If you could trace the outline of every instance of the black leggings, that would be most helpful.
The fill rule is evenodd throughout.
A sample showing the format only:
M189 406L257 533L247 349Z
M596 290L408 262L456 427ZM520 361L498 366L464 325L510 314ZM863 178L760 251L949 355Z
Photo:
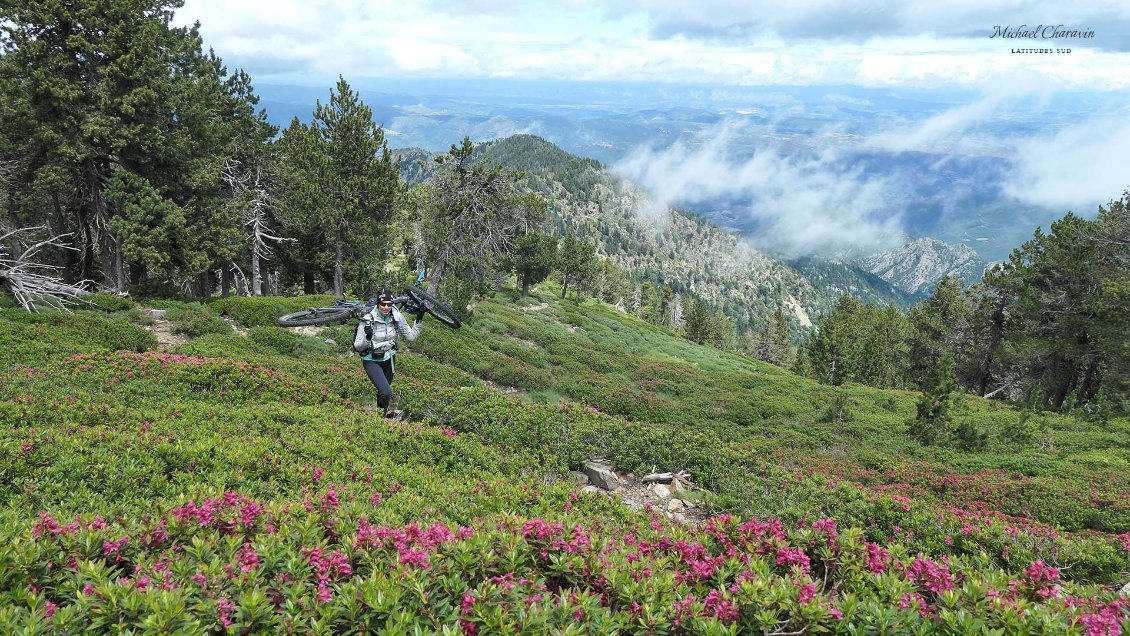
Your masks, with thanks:
M363 360L363 366L366 373L370 380L378 391L378 397L377 402L380 407L387 409L392 397L391 383L393 379L393 364L391 359L382 361Z

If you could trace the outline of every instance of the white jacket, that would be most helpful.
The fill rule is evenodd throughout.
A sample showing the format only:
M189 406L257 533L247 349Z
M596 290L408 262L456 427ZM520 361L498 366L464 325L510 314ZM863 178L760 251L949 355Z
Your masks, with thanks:
M392 306L391 321L385 322L380 314L379 309L375 307L367 314L361 317L356 330L353 344L355 351L375 361L387 360L395 356L399 339L402 334L408 341L416 340L422 329L423 323L417 318L410 327L397 307ZM367 338L365 334L365 326L372 326L372 338Z

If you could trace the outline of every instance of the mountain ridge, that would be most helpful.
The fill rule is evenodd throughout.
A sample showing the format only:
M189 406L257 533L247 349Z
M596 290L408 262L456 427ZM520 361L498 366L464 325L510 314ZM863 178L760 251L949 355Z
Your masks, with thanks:
M739 330L752 330L780 306L796 331L809 329L842 293L879 305L893 304L905 310L921 298L921 284L914 290L898 286L899 276L888 279L854 261L808 257L785 261L751 246L735 229L723 227L695 212L659 205L641 186L613 173L598 160L576 156L537 136L521 134L477 144L476 160L494 163L523 174L518 186L543 196L549 204L549 216L556 235L572 234L593 239L600 254L614 262L635 279L659 280L679 293L691 292L734 319ZM393 150L401 159L401 173L410 186L426 179L428 174L419 168L419 160L432 154L420 148Z
M951 274L957 275L966 283L979 279L987 265L972 248L965 245L955 245L930 237L921 237L910 241L898 248L859 259L856 264L899 289L912 294L929 294L938 281Z

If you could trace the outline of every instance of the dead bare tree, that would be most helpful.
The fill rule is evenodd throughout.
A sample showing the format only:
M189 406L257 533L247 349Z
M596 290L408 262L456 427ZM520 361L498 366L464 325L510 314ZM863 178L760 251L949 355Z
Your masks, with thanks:
M288 242L295 242L296 239L275 236L267 221L271 200L262 166L246 168L237 160L232 159L222 168L222 177L233 195L233 203L237 206L245 228L249 245L251 270L250 287L251 295L258 296L262 295L263 280L261 263L269 260L272 252L269 243Z
M82 286L93 281L84 280L74 284L65 283L55 274L61 267L39 263L33 260L41 250L50 247L61 249L76 249L62 240L71 234L62 234L38 241L25 248L20 239L24 236L35 236L38 232L47 230L46 225L9 230L0 237L0 284L15 296L17 300L26 311L35 312L37 304L70 311L65 306L77 301L80 296L89 292Z

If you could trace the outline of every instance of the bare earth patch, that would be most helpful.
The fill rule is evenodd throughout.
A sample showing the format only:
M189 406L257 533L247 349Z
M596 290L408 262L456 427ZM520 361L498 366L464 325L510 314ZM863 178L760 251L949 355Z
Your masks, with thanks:
M158 343L158 348L162 351L167 351L170 347L188 342L189 337L184 334L174 332L170 322L162 317L153 310L139 306L139 309L153 320L152 325L145 325L146 328L153 332L157 339Z

